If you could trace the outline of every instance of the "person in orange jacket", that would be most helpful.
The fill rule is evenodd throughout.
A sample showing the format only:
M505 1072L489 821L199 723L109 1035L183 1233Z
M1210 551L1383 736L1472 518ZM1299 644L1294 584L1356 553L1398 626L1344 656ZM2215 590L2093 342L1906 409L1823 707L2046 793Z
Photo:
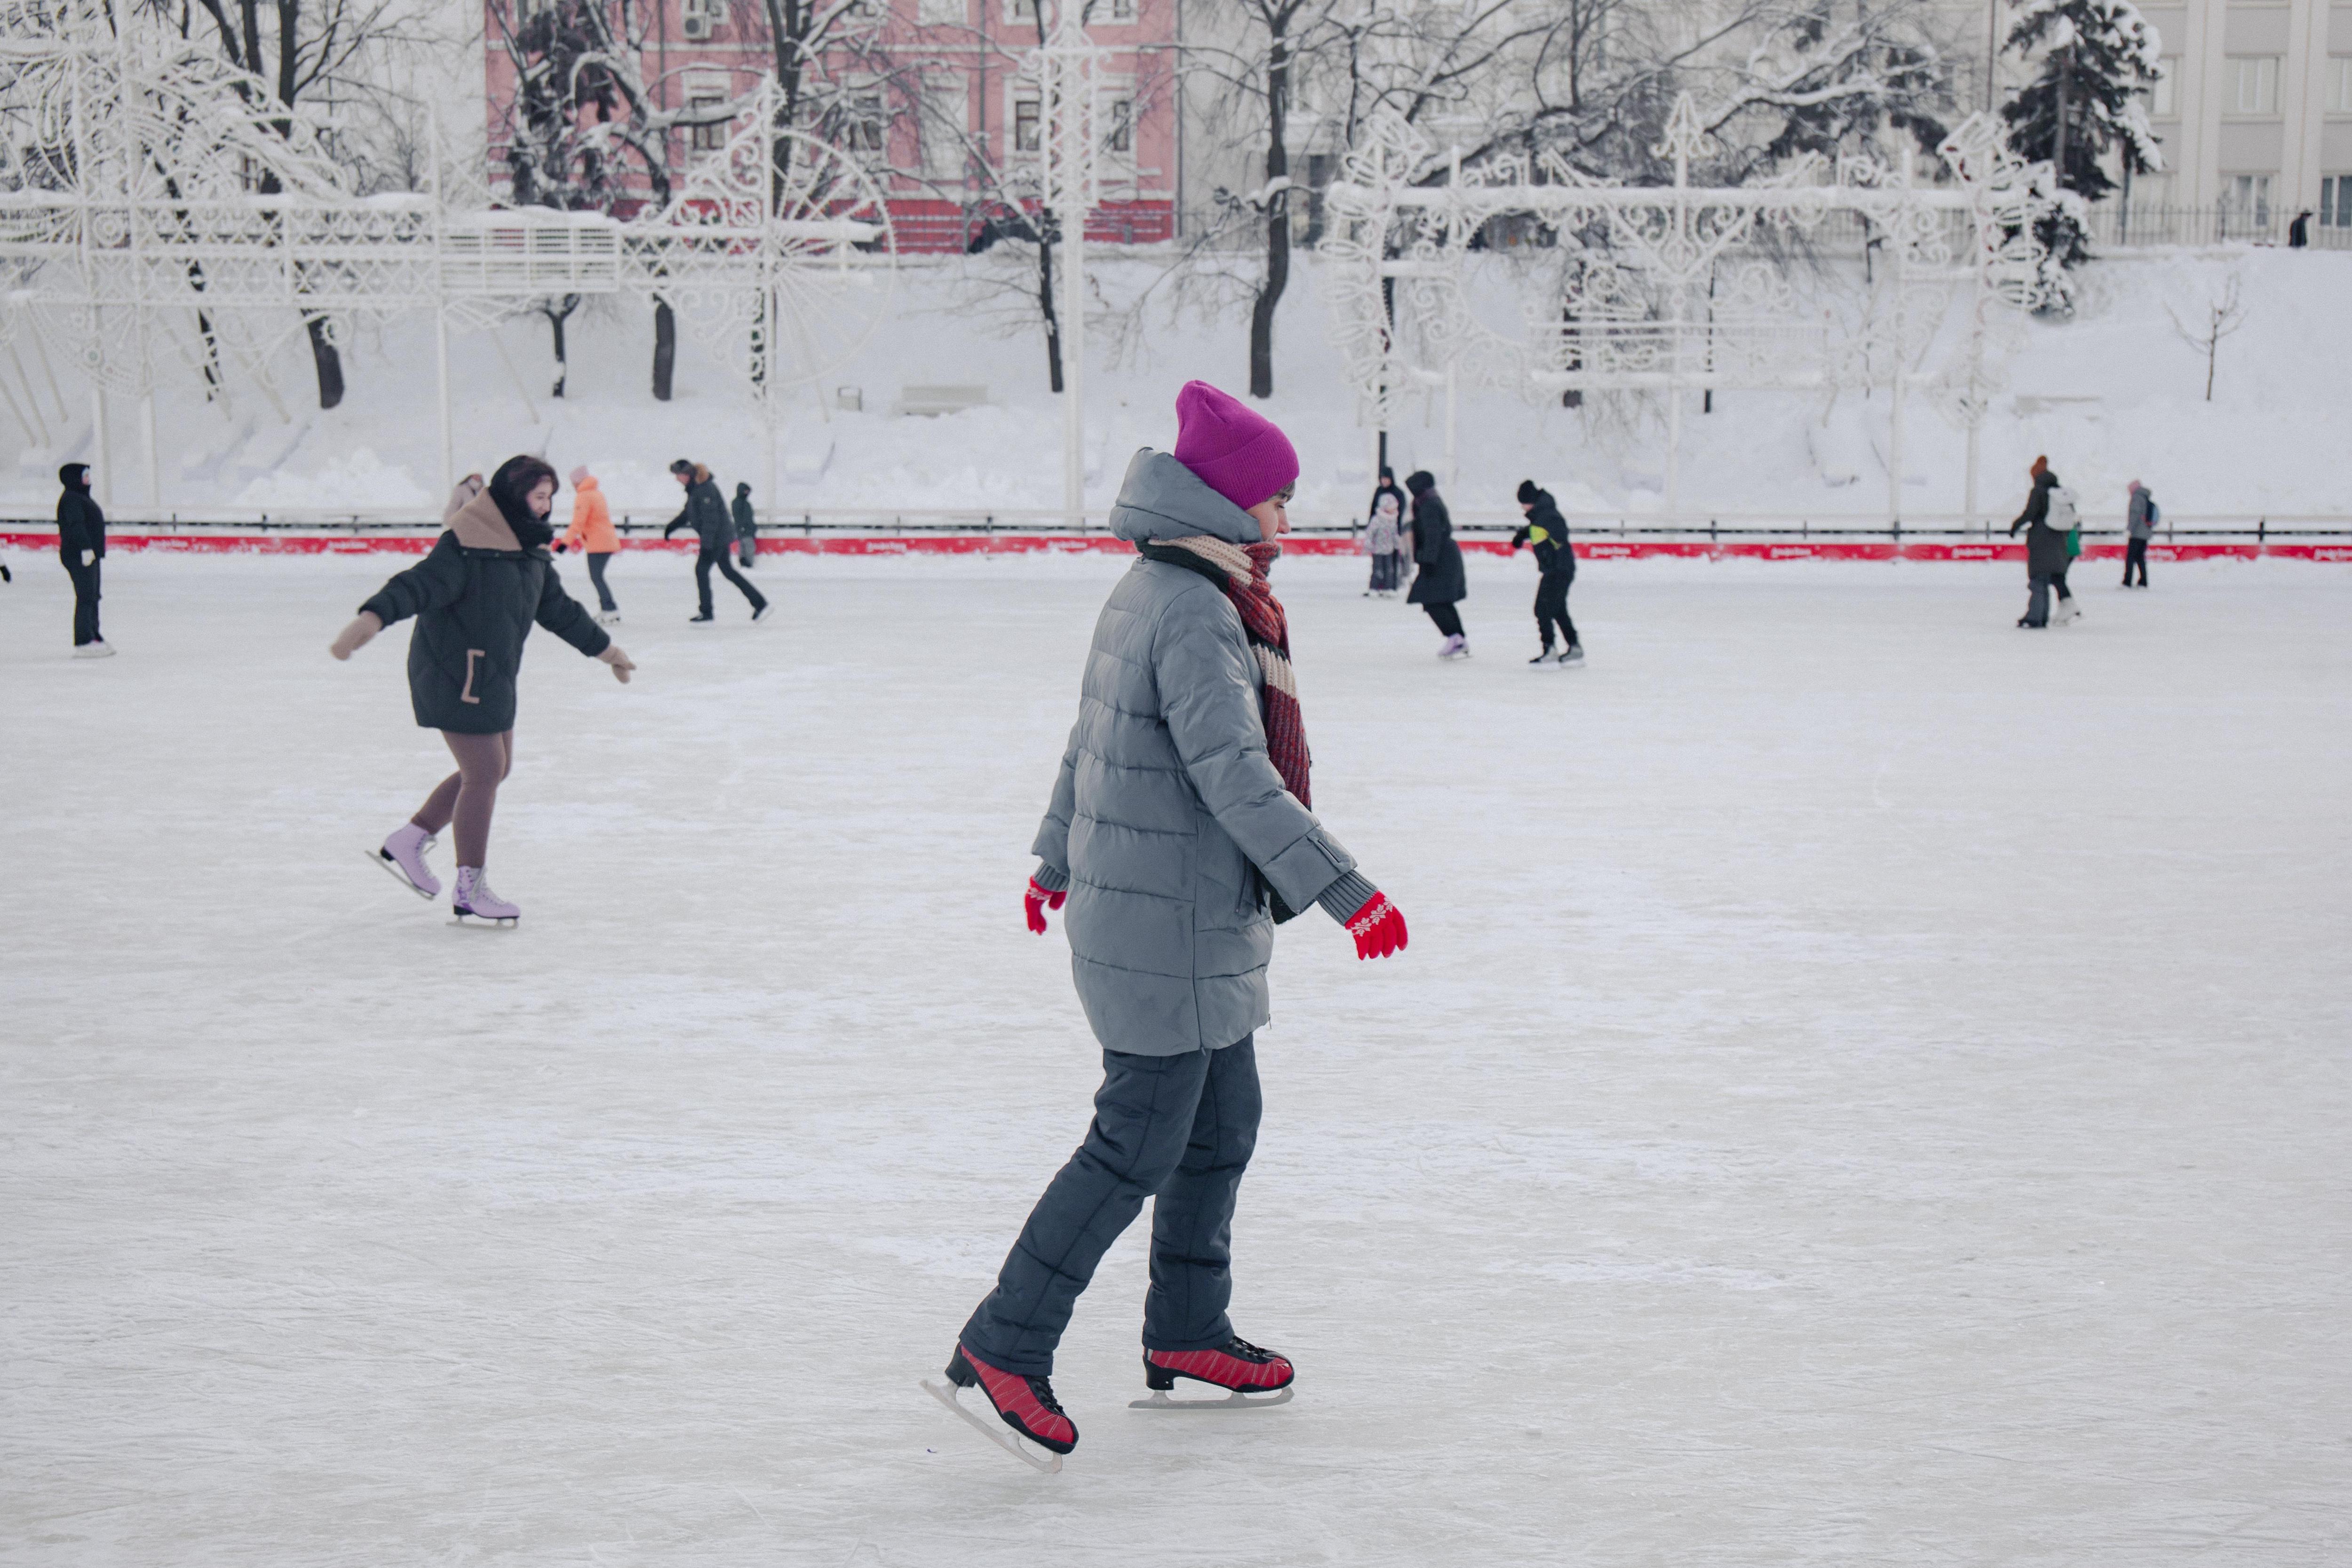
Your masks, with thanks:
M591 579L601 605L595 622L606 626L621 623L616 603L606 583L605 571L610 556L618 549L618 538L611 519L608 505L594 478L584 466L575 466L568 476L575 495L571 525L556 547L558 553L576 548L584 549Z

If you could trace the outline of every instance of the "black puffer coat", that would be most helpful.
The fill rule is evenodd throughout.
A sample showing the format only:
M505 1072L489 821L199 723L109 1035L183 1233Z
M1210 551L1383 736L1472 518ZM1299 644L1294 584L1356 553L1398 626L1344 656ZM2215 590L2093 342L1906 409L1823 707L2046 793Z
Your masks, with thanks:
M393 578L361 607L388 625L415 615L407 664L414 710L418 726L467 734L499 734L515 727L517 685L524 643L535 621L590 657L609 648L612 639L562 588L545 547L524 548L487 491L460 507L425 560Z
M1576 560L1567 526L1549 491L1538 490L1524 526L1515 532L1511 541L1514 550L1524 545L1531 546L1539 571L1545 576L1560 576L1572 580L1576 571Z
M693 471L693 481L687 488L685 504L678 515L663 529L666 539L680 528L690 528L697 533L701 548L706 550L723 550L735 542L735 529L727 503L707 468L698 465Z
M1414 475L1407 485L1414 489L1412 508L1413 555L1418 569L1407 598L1412 604L1453 603L1467 598L1464 558L1453 537L1450 516L1441 497L1423 475Z
M106 555L105 519L101 508L87 489L87 465L73 463L58 470L62 489L56 507L60 559L79 566L80 554L87 550L99 559Z
M2032 575L2053 575L2064 571L2070 562L2066 550L2067 531L2047 526L2051 492L2061 484L2054 471L2045 469L2035 480L2033 488L2024 509L2013 522L2010 533L2013 537L2021 527L2026 527L2029 573Z

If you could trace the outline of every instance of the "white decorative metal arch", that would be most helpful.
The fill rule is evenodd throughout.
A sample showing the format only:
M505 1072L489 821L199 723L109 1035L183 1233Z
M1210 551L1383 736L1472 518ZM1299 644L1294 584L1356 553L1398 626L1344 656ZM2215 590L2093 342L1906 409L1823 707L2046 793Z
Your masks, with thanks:
M773 131L780 99L772 78L754 98L721 152L695 165L672 203L634 222L542 209L493 211L455 199L439 167L427 192L359 197L301 118L273 114L267 86L141 14L113 11L105 0L68 0L59 6L0 6L0 404L37 445L49 444L41 391L66 423L57 357L87 374L101 481L110 481L108 394L138 399L151 506L163 504L152 409L159 366L178 359L225 400L231 371L243 374L286 415L267 365L272 349L310 320L430 311L435 318L443 481L453 466L447 328L493 325L550 295L627 293L669 301L692 334L738 373L764 414L772 497L780 397L846 364L886 318L895 286L895 234L877 183L836 149L800 133Z
M1387 430L1402 394L1444 396L1450 467L1458 390L1465 381L1538 397L1568 391L1667 392L1666 509L1678 512L1683 392L1731 387L1834 392L1841 388L1886 388L1890 396L1889 511L1900 522L1906 394L1922 380L1969 435L1966 510L1974 515L1977 437L2013 338L2004 328L2042 299L2042 259L2032 237L2039 203L2025 170L1985 116L1971 117L1939 150L1955 181L1940 188L1915 181L1908 152L1891 169L1868 159L1802 160L1768 180L1739 187L1692 187L1687 177L1706 135L1688 93L1677 98L1657 152L1674 162L1671 185L1633 187L1593 179L1555 153L1507 156L1465 168L1457 153L1441 165L1428 139L1393 114L1374 119L1326 195L1335 230L1322 249L1335 269L1334 329L1365 424ZM1801 311L1773 247L1803 242L1837 214L1853 214L1876 237L1886 277L1873 287L1856 330ZM1559 279L1510 335L1479 321L1465 283L1474 243L1497 217L1541 224L1561 262ZM1969 295L1969 313L1949 362L1932 371L1924 367L1954 291Z

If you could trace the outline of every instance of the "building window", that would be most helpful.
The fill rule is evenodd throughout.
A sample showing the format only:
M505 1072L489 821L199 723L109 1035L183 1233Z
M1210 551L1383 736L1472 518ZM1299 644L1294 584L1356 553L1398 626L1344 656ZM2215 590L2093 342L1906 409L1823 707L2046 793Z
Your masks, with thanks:
M1132 23L1137 17L1137 0L1099 0L1102 20L1110 23Z
M1114 153L1128 154L1133 152L1133 106L1131 99L1111 99L1108 104L1108 127L1105 143L1107 150Z
M882 95L878 90L852 92L845 100L843 120L843 143L849 151L872 153L884 151L887 123Z
M1003 12L1004 19L1008 22L1026 22L1034 24L1037 19L1037 0L1004 0Z
M688 41L698 42L709 39L726 20L725 0L679 0L680 35Z
M2236 56L2226 58L2229 113L2239 116L2274 116L2277 112L2278 56Z
M2352 113L2352 56L2335 56L2328 61L2327 106L2329 113Z
M710 115L707 120L697 117L690 130L690 147L697 152L717 151L724 148L729 130L729 121L722 112L726 100L722 94L700 93L688 98L688 109L690 116Z
M961 25L966 21L967 15L963 0L918 0L917 17L919 25L927 26Z
M2158 70L2158 78L2148 90L2149 114L2152 118L2161 119L2173 118L2177 113L2177 78L2179 56L2167 56L2160 58Z
M2321 184L2321 200L2318 216L2320 226L2352 228L2352 175L2337 175L2324 178Z
M927 77L921 86L922 120L920 128L924 172L927 178L942 183L961 183L966 172L966 136L969 111L968 96L962 77L954 75Z
M2270 224L2272 175L2264 174L2241 174L2224 177L2224 207L2234 225L2251 225L2255 230L2266 229Z
M1039 99L1032 98L1016 99L1013 110L1013 151L1017 152L1035 152L1041 151L1040 117L1041 110Z

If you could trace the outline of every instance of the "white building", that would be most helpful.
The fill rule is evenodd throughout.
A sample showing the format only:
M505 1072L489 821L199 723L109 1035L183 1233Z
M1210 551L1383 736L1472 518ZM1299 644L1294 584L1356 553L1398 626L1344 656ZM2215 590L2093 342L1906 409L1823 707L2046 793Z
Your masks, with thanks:
M2284 238L2296 213L2310 211L2314 242L2352 243L2352 4L2343 0L2186 0L2186 4L2142 4L2143 14L2160 35L2166 78L2151 96L2149 116L2164 148L2167 173L2135 179L2129 199L2129 238L2195 242L2210 237Z

